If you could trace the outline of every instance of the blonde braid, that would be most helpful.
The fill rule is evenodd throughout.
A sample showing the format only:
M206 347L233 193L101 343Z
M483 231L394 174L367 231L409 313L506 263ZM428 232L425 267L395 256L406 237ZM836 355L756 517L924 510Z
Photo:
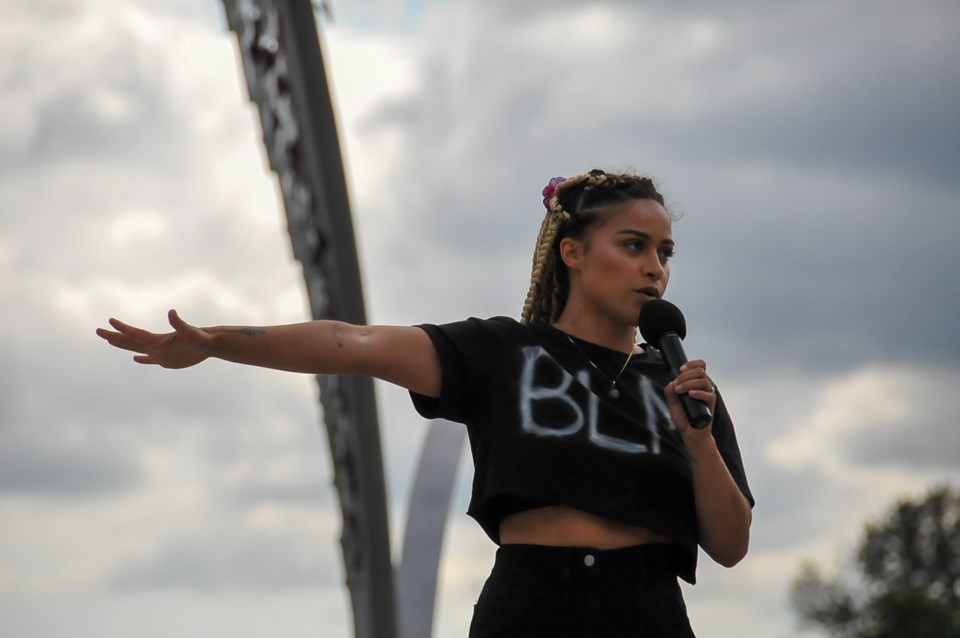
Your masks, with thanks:
M553 247L560 225L570 219L569 214L562 210L559 214L552 211L545 216L538 236L533 259L531 282L521 316L521 323L542 323L550 319L543 316L549 314L548 306L552 304L556 295L556 290L544 290L547 285L555 282L556 259ZM544 303L544 292L550 293L549 304Z
M606 181L606 174L593 172L572 177L557 185L547 205L548 211L544 218L538 235L533 258L531 281L521 315L521 324L551 324L558 318L562 309L560 305L560 283L558 277L556 239L561 226L571 219L571 214L562 207L559 198L561 189L566 190L586 182L585 191Z

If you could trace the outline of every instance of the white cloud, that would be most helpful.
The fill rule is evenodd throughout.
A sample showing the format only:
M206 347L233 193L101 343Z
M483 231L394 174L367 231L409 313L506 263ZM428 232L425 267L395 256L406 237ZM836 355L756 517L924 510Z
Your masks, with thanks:
M172 636L262 636L275 634L282 626L284 638L314 638L319 628L333 636L347 636L351 628L347 618L349 605L339 588L314 587L306 590L284 591L266 595L261 592L217 592L171 591L156 593L139 592L75 595L53 595L42 598L13 594L0 598L0 631L5 635L24 635L25 628L34 636L72 636L76 638L122 638L133 634L143 638L168 638Z
M348 17L327 32L372 320L393 323L455 320L470 314L519 314L540 213L538 190L547 177L597 166L651 169L687 216L676 229L681 247L673 288L692 320L690 351L707 355L733 412L758 505L751 556L733 572L705 566L689 598L699 629L718 629L732 613L743 619L731 635L795 635L781 592L799 557L833 557L864 520L895 495L957 473L948 462L957 373L955 316L957 203L955 138L952 115L957 109L955 8L940 4L923 13L889 1L881 11L819 3L766 7L612 3L456 3L424 4L403 24ZM214 363L177 374L135 366L95 341L91 331L110 314L165 331L163 312L172 305L195 323L284 323L305 318L299 267L292 260L273 176L266 172L256 113L246 99L232 35L225 32L218 2L19 3L0 30L0 330L0 450L22 455L17 482L0 472L0 549L0 633L44 635L174 635L191 614L207 636L278 630L290 636L349 630L336 536L337 517L312 379ZM463 511L470 485L464 468L448 538L438 635L462 635L493 547ZM400 522L422 425L402 390L381 391L393 519ZM137 593L103 592L119 581L137 585Z
M110 239L117 243L137 243L162 238L167 232L169 228L168 220L159 214L151 211L141 210L126 212L114 220L107 232Z
M878 462L871 458L871 451L885 433L901 431L910 439L929 441L928 454L939 456L939 446L954 428L948 419L960 409L960 401L952 391L960 381L960 373L949 369L883 366L868 366L826 382L812 399L808 411L797 415L781 437L769 445L768 454L773 461L785 468L794 469L811 466L824 473L833 481L842 482L862 471L886 470L891 465L909 469L914 479L900 484L900 488L920 489L928 479L923 470L937 471L937 465L931 467L929 458L917 458L915 448L912 455L891 455Z
M785 467L794 468L812 464L836 477L844 474L847 469L840 442L850 435L868 434L868 429L902 421L910 415L911 398L903 384L904 375L898 371L870 367L826 384L812 401L809 413L798 415L791 432L768 447L771 459Z

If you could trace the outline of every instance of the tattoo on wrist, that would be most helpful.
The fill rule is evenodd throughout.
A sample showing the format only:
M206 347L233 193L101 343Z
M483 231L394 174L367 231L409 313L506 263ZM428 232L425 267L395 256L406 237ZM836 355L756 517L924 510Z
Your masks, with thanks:
M331 337L335 344L341 349L345 347L346 337L343 329L340 324L334 324L331 328Z
M265 334L266 330L262 328L244 327L242 328L230 329L226 331L229 332L242 334L246 336L253 337Z

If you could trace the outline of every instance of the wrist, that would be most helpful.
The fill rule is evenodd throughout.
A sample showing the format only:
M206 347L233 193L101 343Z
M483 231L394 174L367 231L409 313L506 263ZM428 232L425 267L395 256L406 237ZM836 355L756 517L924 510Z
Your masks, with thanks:
M205 354L207 358L222 358L223 342L224 332L223 327L204 327L199 329L208 336L207 343L207 350Z
M693 461L719 456L719 451L714 438L709 431L696 431L697 436L689 436L685 437L684 442L685 447L688 454Z

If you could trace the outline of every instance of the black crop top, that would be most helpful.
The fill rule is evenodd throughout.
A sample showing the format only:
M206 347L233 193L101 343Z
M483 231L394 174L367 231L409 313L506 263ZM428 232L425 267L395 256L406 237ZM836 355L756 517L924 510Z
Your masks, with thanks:
M690 465L680 435L671 421L662 388L672 379L658 352L652 347L633 357L618 381L619 397L611 400L607 395L611 379L624 363L624 353L577 339L575 347L563 332L548 326L524 326L507 317L484 320L473 318L452 324L422 326L437 350L442 372L442 392L437 400L411 393L416 410L426 418L440 417L466 424L475 468L469 512L494 542L499 544L499 522L509 514L545 505L564 505L622 523L641 526L672 539L677 544L677 573L688 582L695 582L698 534ZM754 502L746 479L734 429L722 399L718 396L712 435L733 478L752 506ZM605 377L586 362L588 357L610 376Z

